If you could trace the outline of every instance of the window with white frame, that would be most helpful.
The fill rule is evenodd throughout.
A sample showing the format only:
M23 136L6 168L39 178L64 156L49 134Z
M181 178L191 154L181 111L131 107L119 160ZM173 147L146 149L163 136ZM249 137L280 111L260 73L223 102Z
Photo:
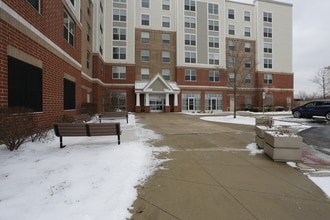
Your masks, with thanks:
M162 44L165 45L169 45L170 43L170 38L171 38L170 34L162 34Z
M228 34L231 35L235 35L235 25L229 25L228 30Z
M218 4L208 3L208 12L209 14L213 14L218 15L219 13L219 8Z
M272 21L272 13L268 12L263 12L263 20L264 22L268 22L271 23Z
M186 11L195 11L196 9L196 1L194 0L185 0L184 3L184 7Z
M264 68L268 69L272 69L272 59L270 58L265 58L264 61Z
M208 21L209 25L209 30L212 31L219 31L219 21L215 20L210 20Z
M228 42L229 49L230 51L234 51L235 49L235 43L236 45L235 41L231 40Z
M141 0L141 7L144 8L149 8L150 7L150 3L149 0Z
M164 16L162 16L162 27L169 28L170 26L170 17Z
M272 43L264 43L264 53L272 53Z
M219 65L219 54L217 53L210 53L209 56L209 64L218 65Z
M114 10L113 8L113 20L116 21L126 21L127 10L125 9L119 9L115 8Z
M196 35L194 34L185 34L185 45L189 45L194 46L196 45Z
M270 28L266 27L265 29L264 27L264 37L267 38L272 38L272 28Z
M141 62L149 62L150 60L150 54L149 50L141 50Z
M196 63L196 52L185 52L185 63Z
M64 39L72 46L74 46L75 26L74 20L70 17L70 16L67 11L64 11Z
M127 0L113 0L114 2L119 3L127 3Z
M272 74L264 74L264 84L272 84L273 83L273 79Z
M250 51L251 53L251 43L249 42L245 42L245 44L244 51L249 53Z
M124 66L113 66L112 69L112 78L115 79L126 79L126 67Z
M162 10L170 10L170 0L162 0Z
M170 63L170 52L168 51L162 51L162 62L165 63Z
M235 57L231 57L231 55L228 60L228 66L232 68L235 67Z
M244 21L250 21L250 11L244 11Z
M186 15L185 20L185 28L190 28L195 29L196 27L196 18L194 17L187 17Z
M251 37L251 32L250 27L245 27L244 30L244 36L247 37Z
M229 73L228 76L228 82L230 83L234 83L235 81L235 74L233 73Z
M141 32L141 42L144 43L149 43L150 41L150 33L148 32Z
M126 58L126 48L124 47L113 47L113 59L125 60Z
M245 68L251 68L251 58L250 57L246 57L245 60Z
M219 71L215 70L210 70L209 73L209 82L220 82L220 75Z
M228 9L228 18L231 19L235 19L235 10L233 9Z
M141 25L148 26L149 26L150 22L150 15L146 14L141 14Z
M40 0L28 0L28 1L32 6L34 8L39 12L40 12Z
M197 76L196 71L195 69L185 69L185 80L188 81L195 81L197 80Z
M141 79L144 80L149 80L149 77L150 73L148 72L150 72L149 68L141 68Z
M170 69L162 69L162 75L163 79L168 80L170 80Z
M219 38L217 37L209 37L209 47L212 48L219 48Z
M246 84L250 84L252 82L251 78L251 74L250 73L246 73L245 76L244 83Z
M113 27L113 40L117 40L124 41L126 40L126 28L119 28L115 27L114 29Z

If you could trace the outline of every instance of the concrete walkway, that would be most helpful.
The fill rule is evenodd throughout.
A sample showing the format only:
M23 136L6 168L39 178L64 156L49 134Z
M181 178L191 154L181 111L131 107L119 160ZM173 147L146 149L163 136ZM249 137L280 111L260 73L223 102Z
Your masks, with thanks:
M158 134L162 135L164 139L153 142L153 146L168 146L172 148L171 153L159 157L172 159L163 164L164 168L156 172L143 186L139 187L139 194L132 210L133 214L132 219L137 220L169 220L173 219L188 220L251 219L330 219L330 201L321 190L300 171L291 167L284 163L274 162L263 154L250 155L246 148L247 144L254 143L254 126L234 125L203 121L199 117L176 113L160 114L136 114L139 123L145 124L145 128L154 130Z

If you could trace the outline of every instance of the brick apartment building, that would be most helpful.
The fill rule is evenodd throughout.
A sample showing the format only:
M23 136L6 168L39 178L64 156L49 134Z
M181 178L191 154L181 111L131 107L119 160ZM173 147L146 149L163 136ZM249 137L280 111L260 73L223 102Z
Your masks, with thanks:
M0 106L25 106L33 109L37 118L44 124L50 124L61 114L80 114L82 103L95 103L98 111L121 109L134 112L226 111L233 110L234 87L237 86L238 108L243 109L249 106L261 107L262 105L290 107L293 96L292 51L292 5L278 1L266 0L255 0L252 5L225 0L63 0L0 0Z

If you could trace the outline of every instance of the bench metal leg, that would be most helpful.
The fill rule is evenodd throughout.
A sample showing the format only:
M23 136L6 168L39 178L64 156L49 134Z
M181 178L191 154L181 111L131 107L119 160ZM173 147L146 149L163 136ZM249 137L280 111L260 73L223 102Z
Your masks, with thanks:
M67 146L65 145L63 145L63 139L61 135L60 137L60 148L63 148Z

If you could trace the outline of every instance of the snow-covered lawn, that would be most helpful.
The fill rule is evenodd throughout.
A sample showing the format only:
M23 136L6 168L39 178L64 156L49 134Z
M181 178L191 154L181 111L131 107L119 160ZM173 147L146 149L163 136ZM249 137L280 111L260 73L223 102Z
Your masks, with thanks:
M243 116L237 115L237 117L233 119L233 115L219 116L206 116L200 118L203 120L217 122L237 124L251 125L255 125L255 117L263 116L259 114L255 114L251 113L251 116ZM330 199L330 171L321 171L311 170L305 174L309 178L324 191ZM279 113L274 113L273 120L274 118L274 126L289 126L293 128L298 131L301 131L310 127L310 126L305 125L300 124L302 123L288 122L284 118L291 117L289 112L287 116L275 116ZM251 144L246 147L250 152L251 155L255 155L255 154L260 152L255 144ZM299 167L295 165L295 167L292 162L288 162L288 166L289 165L299 169ZM267 113L268 115L272 115L272 113ZM322 173L322 175L319 174ZM304 119L299 119L302 120Z
M135 187L152 174L161 162L156 156L160 151L167 152L169 148L154 148L146 142L150 139L161 138L149 130L143 129L141 124L135 123L135 115L129 115L129 124L124 120L120 120L123 132L121 145L117 145L117 136L93 137L64 137L63 140L67 147L63 149L59 149L59 139L51 131L46 141L32 143L28 142L24 144L16 151L9 152L4 145L0 145L0 220L21 220L25 219L42 220L91 220L114 219L125 219L131 216L129 209L137 197L137 191Z

